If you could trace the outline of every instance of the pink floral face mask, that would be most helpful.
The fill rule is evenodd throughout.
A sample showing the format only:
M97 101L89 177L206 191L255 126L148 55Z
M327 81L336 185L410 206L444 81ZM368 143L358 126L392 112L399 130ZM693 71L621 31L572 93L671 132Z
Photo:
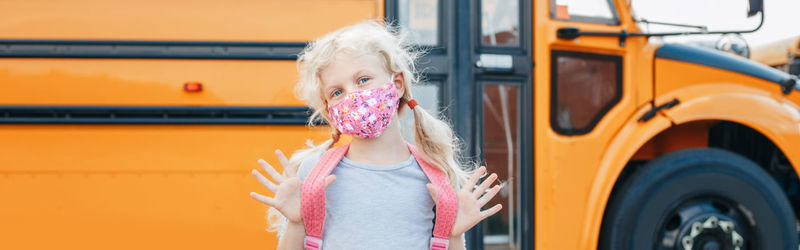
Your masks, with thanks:
M374 138L380 136L388 126L393 118L399 104L399 96L393 82L393 75L389 82L377 88L355 91L344 97L344 99L328 107L328 111L330 115L333 125L342 133L358 136L364 138Z

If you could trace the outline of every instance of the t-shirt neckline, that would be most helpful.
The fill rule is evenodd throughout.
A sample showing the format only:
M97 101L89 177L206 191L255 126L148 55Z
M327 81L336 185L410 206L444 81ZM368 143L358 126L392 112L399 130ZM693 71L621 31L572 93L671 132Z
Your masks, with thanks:
M367 170L378 171L388 171L395 170L412 165L412 164L415 159L413 155L410 155L408 159L402 162L397 163L389 165L372 165L354 161L344 156L341 161L342 164L348 166Z

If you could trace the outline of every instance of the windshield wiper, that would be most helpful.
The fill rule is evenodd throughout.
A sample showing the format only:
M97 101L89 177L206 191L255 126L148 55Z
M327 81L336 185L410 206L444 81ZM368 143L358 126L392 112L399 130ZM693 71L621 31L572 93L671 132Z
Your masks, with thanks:
M639 22L647 24L652 24L669 26L682 27L690 28L694 28L698 29L703 32L708 32L708 30L707 26L697 25L680 24L676 23L661 22L655 21L650 21L646 19L642 19L638 20L635 20L635 22Z

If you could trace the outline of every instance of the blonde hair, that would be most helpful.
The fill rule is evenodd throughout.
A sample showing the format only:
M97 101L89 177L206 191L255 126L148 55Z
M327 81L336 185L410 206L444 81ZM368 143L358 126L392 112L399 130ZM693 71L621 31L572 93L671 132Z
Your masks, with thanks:
M412 97L410 86L418 83L420 79L414 61L424 52L412 49L412 46L396 25L382 23L375 20L368 20L344 27L325 35L310 43L299 55L297 65L300 77L295 89L296 97L305 102L312 110L308 125L313 126L316 122L324 121L332 130L333 138L315 146L309 139L306 143L308 147L297 151L290 158L289 163L293 169L297 169L305 158L321 153L332 147L338 139L339 133L330 121L319 75L321 70L331 63L336 54L344 52L379 55L383 62L386 70L391 73L402 73L404 77L404 93L400 100L398 116L404 112L404 106ZM471 171L463 168L460 159L461 143L455 135L449 123L430 114L418 105L413 109L414 119L414 136L415 144L421 154L423 159L443 172L454 189L465 183ZM270 225L269 231L279 231L279 238L285 225L285 220L276 209L270 208L267 218Z

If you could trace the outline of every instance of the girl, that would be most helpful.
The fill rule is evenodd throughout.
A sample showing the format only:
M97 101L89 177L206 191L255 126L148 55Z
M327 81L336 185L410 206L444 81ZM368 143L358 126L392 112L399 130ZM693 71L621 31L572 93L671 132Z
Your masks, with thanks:
M278 149L276 153L284 169L284 175L280 174L261 158L258 162L275 182L268 181L257 169L252 171L254 177L275 195L271 198L251 191L252 198L270 206L270 224L279 231L279 249L292 249L313 248L319 243L307 228L310 208L304 192L309 185L306 177L323 167L317 166L324 153L338 141L340 134L352 134L352 142L348 145L336 147L346 153L336 161L330 175L320 175L324 179L323 202L324 234L321 235L321 249L425 249L439 247L450 249L465 249L463 233L482 220L498 212L502 206L498 204L485 211L479 210L501 190L499 184L489 188L498 176L493 173L477 186L478 179L487 171L482 166L470 174L462 168L458 160L459 144L449 124L430 115L412 99L409 86L418 82L413 61L418 57L403 40L395 36L396 28L373 21L367 21L342 28L324 36L309 44L298 58L299 81L295 89L297 96L313 109L312 120L322 119L333 128L332 139L315 146L309 142L309 148L296 152L289 161ZM430 237L433 230L436 235L438 217L446 218L435 205L443 209L449 206L442 201L451 193L454 223L442 245ZM407 106L414 114L415 147L407 145L402 136L397 116L405 112ZM445 182L432 183L437 173ZM287 219L274 219L278 212Z

